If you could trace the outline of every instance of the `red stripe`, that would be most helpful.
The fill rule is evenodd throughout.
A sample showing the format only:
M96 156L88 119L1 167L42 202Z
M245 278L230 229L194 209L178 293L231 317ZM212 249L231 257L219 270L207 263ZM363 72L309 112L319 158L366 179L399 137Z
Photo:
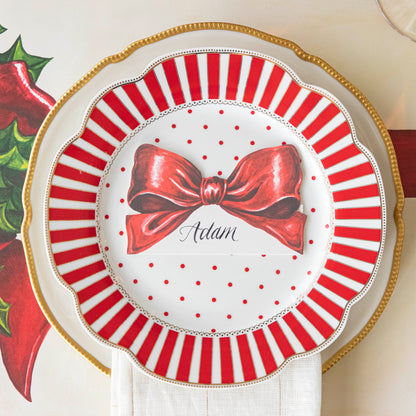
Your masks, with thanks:
M281 352L285 359L295 354L295 352L278 323L274 322L268 326Z
M366 284L371 275L367 272L363 271L347 265L331 259L328 259L324 267L327 269L353 280L363 284Z
M183 346L180 359L176 377L177 381L188 381L194 345L195 341L195 337L191 335L185 335L184 343Z
M82 132L81 138L93 146L107 154L111 156L115 149L115 147L99 136L98 135L87 128L86 127L83 133Z
M145 366L151 353L163 328L160 324L154 323L151 328L142 345L140 349L137 354L138 361Z
M49 210L49 220L52 221L67 220L65 221L82 220L95 220L95 211L93 210L71 209L67 209L51 208Z
M319 315L308 305L304 302L301 302L296 308L302 313L309 322L311 322L314 327L319 331L322 336L326 339L330 337L334 331L334 329Z
M256 379L256 374L252 357L246 334L243 334L236 337L238 345L240 356L244 377L244 381L248 381Z
M54 257L56 265L60 265L97 254L101 253L100 252L98 244L93 244L91 245L77 248L65 251L58 253L54 253Z
M350 134L350 129L349 125L347 121L345 121L317 142L312 146L317 153L319 153L326 149L330 146L336 142L340 140L349 134Z
M169 330L168 334L161 352L156 365L154 372L159 375L164 377L166 376L169 365L178 335L179 335L177 331Z
M81 304L92 298L94 296L102 291L107 288L113 285L113 281L112 280L109 276L106 276L100 280L81 290L77 293L78 299L80 304Z
M64 154L85 163L86 164L94 167L100 170L104 170L106 166L106 161L105 161L98 157L75 145L76 144L71 144L66 150L65 148Z
M186 102L183 94L177 69L176 64L174 59L170 59L170 60L163 62L162 66L163 66L165 73L172 95L174 101L176 105L180 105Z
M318 280L319 284L324 287L338 295L348 301L355 297L358 292L352 289L347 287L336 281L322 274Z
M378 253L375 251L354 247L337 243L333 243L331 248L331 252L337 254L345 256L373 264L376 262L377 257Z
M267 109L270 105L277 90L283 77L284 73L283 69L275 65L273 69L264 92L261 100L259 106Z
M325 296L319 292L315 289L311 289L313 290L308 294L308 297L312 299L314 301L325 310L338 320L341 320L343 313L343 308L336 304Z
M202 345L200 363L199 379L199 383L204 384L211 384L212 362L212 357L213 339L209 337L202 337Z
M290 106L293 102L297 96L301 88L296 82L292 80L287 90L284 95L275 111L276 114L282 117L284 116Z
M375 207L353 208L335 209L335 219L381 219L381 206Z
M126 137L126 133L122 130L115 124L103 113L96 107L95 107L91 113L90 118L94 121L108 133L120 142Z
M323 159L321 161L325 169L327 169L337 164L357 155L361 153L359 149L354 145L356 144L350 144L350 145L342 149Z
M97 333L103 338L108 340L118 329L126 320L132 313L135 309L131 304L127 303L101 330Z
M51 243L55 243L69 241L86 238L96 237L96 231L95 227L87 227L85 228L81 228L61 230L56 230L50 231L50 237Z
M76 181L88 184L94 186L98 186L100 181L100 177L91 174L78 169L73 168L59 163L56 167L55 171L55 175Z
M234 383L233 364L232 360L232 356L231 345L229 337L220 338L220 345L221 367L221 379L223 384L229 384Z
M126 348L129 349L149 319L141 313L136 319L128 330L119 342L118 345L119 345Z
M207 54L208 78L208 95L209 99L219 99L219 86L220 64L220 55L215 53Z
M248 77L244 94L243 101L245 102L252 103L257 90L258 84L262 71L264 64L264 60L253 56L251 63L250 71Z
M284 320L290 328L302 345L306 351L311 350L317 346L316 344L309 334L299 322L291 312L290 312L283 316Z
M274 359L268 343L262 329L259 329L255 331L254 330L253 335L257 344L260 355L267 375L273 372L277 369L277 365Z
M309 139L334 118L340 111L336 105L332 103L330 103L316 118L302 133L306 139Z
M289 121L294 127L298 127L299 125L312 110L320 100L322 96L313 91L311 91L298 109Z
M333 174L328 176L328 179L331 185L337 184L345 181L365 176L371 174L375 174L371 164L368 162L364 163L344 170Z
M358 199L372 197L379 196L379 192L377 184L370 185L354 188L333 192L333 196L334 202L338 202L342 201Z
M158 108L161 112L165 110L169 107L163 92L161 88L155 73L153 69L144 77L144 81Z
M335 236L340 237L350 238L357 239L380 242L381 238L381 229L359 228L347 227L343 227L337 226L339 227L335 227L334 234Z
M199 72L198 64L197 55L186 55L184 59L185 59L185 63L189 85L192 101L198 101L202 99Z
M104 262L101 260L96 262L80 268L62 275L63 280L68 284L71 285L88 277L89 277L106 269Z
M60 186L51 185L50 198L54 198L67 200L87 202L96 203L96 193L89 192L77 190L69 188L59 187Z
M229 61L228 76L227 83L226 100L235 100L237 95L239 80L241 68L242 60L242 55L230 54Z
M83 314L84 318L89 325L91 325L95 322L106 312L121 300L124 296L117 290L114 292L86 313Z
M124 85L122 87L132 102L143 117L146 120L150 118L154 115L151 109L142 95L140 91L135 83Z
M128 127L133 130L139 126L139 122L131 113L125 106L119 98L113 91L109 91L103 98L103 99Z

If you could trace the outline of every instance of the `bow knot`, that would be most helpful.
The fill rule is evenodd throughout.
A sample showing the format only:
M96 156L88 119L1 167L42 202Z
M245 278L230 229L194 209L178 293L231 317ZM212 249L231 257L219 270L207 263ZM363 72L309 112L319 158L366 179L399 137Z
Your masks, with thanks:
M200 189L200 193L201 201L203 205L209 205L213 204L220 205L223 200L227 190L227 181L224 179L217 176L212 176L214 177L202 178Z

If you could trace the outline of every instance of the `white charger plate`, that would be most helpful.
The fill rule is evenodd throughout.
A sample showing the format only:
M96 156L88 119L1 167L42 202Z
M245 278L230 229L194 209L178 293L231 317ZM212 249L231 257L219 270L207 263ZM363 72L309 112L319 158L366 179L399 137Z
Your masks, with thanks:
M99 212L91 224L67 225L75 221L52 221L46 225L57 236L52 245L35 224L39 208L34 209L29 234L44 241L43 252L31 244L37 268L48 272L45 283L35 277L46 303L58 322L78 345L108 367L108 355L80 334L80 324L71 317L64 319L60 312L62 302L47 298L58 290L52 270L71 286L76 298L83 298L77 313L93 335L128 349L138 365L164 379L200 385L242 384L266 378L280 369L290 358L319 351L328 346L342 330L350 306L366 292L377 270L392 253L388 232L386 242L387 253L381 261L382 229L389 226L388 217L381 221L383 211L389 210L378 190L383 190L380 175L371 154L355 139L354 124L360 141L377 135L374 126L366 126L366 136L360 136L360 121L369 115L355 103L347 110L335 97L345 105L351 94L344 89L326 92L333 82L320 71L315 88L311 86L309 65L281 46L269 44L246 34L218 31L205 31L179 35L136 51L110 75L101 72L73 97L81 102L67 102L43 134L31 187L49 175L52 193L46 202L51 210L71 209L79 213L87 208ZM184 155L203 172L203 176L228 176L250 151L294 145L302 160L303 181L300 192L301 208L307 216L304 239L309 243L302 254L291 254L290 249L265 233L223 213L219 207L205 206L194 212L192 220L181 225L189 228L209 215L210 223L234 220L233 227L242 232L239 243L228 240L198 246L188 238L178 251L178 236L173 233L141 254L127 255L123 234L125 217L133 213L126 203L114 204L127 197L134 151L144 144ZM188 70L183 52L170 54L144 69L150 61L149 48L156 59L171 47L174 39L176 47L219 45L213 49L187 51L185 55L195 57L200 72L201 96L195 98L189 85L193 72ZM117 148L117 129L109 128L108 119L123 132L123 144L114 156L104 157L105 149L94 150L85 133L86 129ZM359 208L368 213L378 206L379 215L363 226L356 218L338 219L341 209ZM79 274L73 270L90 268L101 260L110 277L94 274L82 283L70 281L64 277ZM98 224L99 236L81 234L85 247L94 247L96 258L79 256L80 234L61 230L94 228ZM367 186L377 190L371 201L352 198L330 204L335 195L350 193ZM127 92L136 83L153 114L147 121ZM336 230L361 228L369 228L379 236L371 243L363 236L346 241ZM76 201L77 197L61 196L64 188L95 194L100 202ZM347 133L321 148L323 138L343 124L349 126ZM234 62L239 62L240 81L232 97L226 94L232 90L229 73L236 72ZM82 161L81 151L74 157L74 149L93 152L105 165ZM173 62L178 71L182 97L173 86L168 70ZM267 84L275 67L281 69L283 82ZM80 167L89 174L74 183L71 170ZM325 129L320 121L332 109L336 119ZM43 205L40 194L30 196L32 207ZM161 97L154 89L154 79L164 92L165 102L157 101ZM257 53L240 49L249 39ZM368 307L360 319L365 321L374 310ZM390 178L381 172L387 190ZM51 248L53 255L48 260L45 245ZM120 113L120 102L130 111ZM136 120L136 126L127 126L128 121ZM306 71L307 79L295 75ZM91 101L86 117L81 116ZM224 45L238 49L217 49ZM137 267L141 279L133 276ZM203 286L206 301L200 299ZM263 105L267 96L272 96L267 105ZM196 271L204 277L194 279ZM188 253L186 260L176 258ZM347 149L356 149L352 156Z

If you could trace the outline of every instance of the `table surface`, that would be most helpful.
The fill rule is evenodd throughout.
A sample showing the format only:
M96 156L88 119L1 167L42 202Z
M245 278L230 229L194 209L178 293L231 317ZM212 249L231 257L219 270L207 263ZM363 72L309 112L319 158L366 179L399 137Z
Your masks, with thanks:
M416 96L416 44L394 31L384 19L374 0L335 0L297 1L267 0L260 2L249 0L212 0L205 2L201 0L166 2L159 0L150 2L74 0L57 2L22 0L1 5L0 24L9 30L0 36L0 51L7 50L20 34L26 50L38 55L55 57L44 70L36 85L57 98L101 59L120 50L134 41L180 24L203 21L225 21L246 25L296 42L305 50L324 59L361 90L371 101L389 129L416 129L416 102L410 98ZM412 359L416 336L412 320L416 313L415 291L416 243L412 233L416 231L416 198L407 198L404 213L406 232L400 272L395 291L389 304L375 327L365 340L323 376L322 415L375 415L380 416L398 414L402 416L413 415L416 404L416 360ZM54 330L50 330L40 350L35 366L32 383L32 403L26 402L13 388L0 364L0 410L7 410L7 415L105 415L110 413L110 379L98 371L63 341Z

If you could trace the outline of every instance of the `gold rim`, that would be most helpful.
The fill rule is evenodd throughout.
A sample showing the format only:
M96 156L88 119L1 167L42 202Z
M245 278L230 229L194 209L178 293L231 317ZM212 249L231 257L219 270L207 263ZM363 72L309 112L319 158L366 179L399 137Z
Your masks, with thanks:
M404 235L404 226L402 215L404 204L404 197L394 148L388 132L379 115L364 94L327 63L318 57L308 54L295 43L246 26L231 23L213 22L204 22L178 26L138 41L132 43L120 53L105 58L96 65L70 88L57 102L43 123L39 131L33 147L23 193L23 199L25 215L22 227L22 234L28 267L33 288L37 299L46 317L57 331L65 340L91 363L106 375L111 375L111 369L105 366L91 354L79 345L62 327L53 315L44 298L37 277L36 270L28 236L29 228L32 218L32 208L30 202L30 190L40 146L44 136L51 123L64 104L96 75L109 64L123 61L140 48L178 34L202 30L225 30L244 33L292 50L301 59L319 66L351 92L363 105L372 118L378 129L385 145L389 159L393 178L397 201L394 213L394 218L397 229L397 237L393 257L392 267L387 286L378 307L364 327L356 336L322 365L323 374L327 371L365 338L374 326L387 305L396 284L399 268Z

